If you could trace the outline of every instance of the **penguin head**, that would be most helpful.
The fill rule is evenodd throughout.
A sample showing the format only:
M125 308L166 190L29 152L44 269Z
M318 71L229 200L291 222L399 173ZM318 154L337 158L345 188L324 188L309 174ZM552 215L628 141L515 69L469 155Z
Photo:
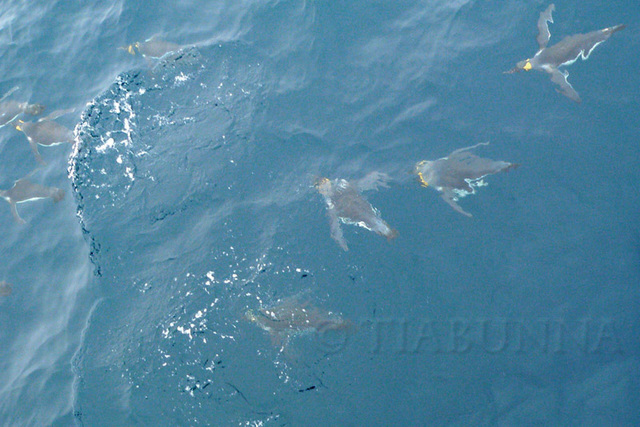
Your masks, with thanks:
M127 51L129 54L134 55L136 54L136 49L139 49L141 43L137 42L136 43L128 45L128 46L121 47L118 49L121 49Z
M14 126L16 130L21 131L23 130L21 125L25 122L19 119L18 119L16 123L14 123Z
M256 315L253 310L249 309L244 314L245 319L251 322L257 322L258 319Z
M262 309L255 311L249 308L244 314L244 318L250 322L257 324L261 328L266 331L270 333L274 333L273 328L269 325L268 321L279 321L273 312Z
M324 195L328 195L330 191L331 187L331 182L328 178L324 177L320 177L322 178L319 178L315 181L314 186L320 193Z
M517 63L516 67L517 69L521 69L526 71L530 71L532 69L532 65L530 61L530 59L526 59Z
M24 112L30 115L38 115L42 113L45 109L45 106L41 104L29 104L24 108Z
M416 164L415 170L415 174L417 175L420 182L423 187L428 187L432 177L431 168L433 161L424 160Z

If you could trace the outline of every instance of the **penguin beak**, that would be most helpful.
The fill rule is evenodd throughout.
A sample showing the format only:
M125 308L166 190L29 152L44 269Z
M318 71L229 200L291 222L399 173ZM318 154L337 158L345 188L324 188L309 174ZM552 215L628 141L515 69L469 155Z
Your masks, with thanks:
M504 72L506 74L512 74L523 70L525 71L529 71L533 68L529 58L528 59L518 62L514 68L508 71Z
M130 45L117 48L128 52L129 54L134 55L136 54L135 49L135 45L133 44Z

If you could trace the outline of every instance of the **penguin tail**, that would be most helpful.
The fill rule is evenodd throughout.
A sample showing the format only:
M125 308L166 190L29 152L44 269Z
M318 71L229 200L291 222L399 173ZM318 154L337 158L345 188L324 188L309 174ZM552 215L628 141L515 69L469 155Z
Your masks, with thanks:
M390 229L388 233L385 234L385 238L386 237L388 241L390 241L396 238L398 235L399 234L397 230L395 229Z
M61 189L56 189L53 194L52 197L54 203L57 203L63 199L64 199L65 193L65 191Z
M507 171L518 168L521 165L517 163L511 163L502 171Z

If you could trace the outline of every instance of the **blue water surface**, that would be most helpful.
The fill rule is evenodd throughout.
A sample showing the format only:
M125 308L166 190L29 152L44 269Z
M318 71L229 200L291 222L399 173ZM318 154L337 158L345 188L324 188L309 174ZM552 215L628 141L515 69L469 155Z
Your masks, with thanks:
M26 225L15 223L7 203L1 211L0 281L12 284L12 294L0 297L0 425L634 425L639 423L640 236L637 183L640 179L640 118L638 61L640 9L631 1L556 3L550 45L569 35L625 23L627 27L567 70L582 104L561 96L543 72L502 74L536 52L536 21L546 2L404 1L193 1L170 3L71 1L27 2L7 0L0 10L0 95L18 86L9 99L46 105L46 110L75 109L55 121L74 130L76 143L39 148L47 165L37 165L26 138L10 124L0 128L0 190L28 175L33 182L66 190L63 201L39 200L17 206ZM389 186L365 195L399 235L390 242L360 227L342 225L350 250L345 252L331 238L325 203L312 184L320 177L356 180L376 170L390 175ZM459 215L411 173L417 161L445 157L455 149L490 141L473 152L479 156L518 163L520 168L485 178L488 185L458 203L474 217ZM335 334L323 327L281 343L244 315L297 295L302 307L316 307L348 321L349 331ZM152 37L183 46L160 59L129 55L123 47Z

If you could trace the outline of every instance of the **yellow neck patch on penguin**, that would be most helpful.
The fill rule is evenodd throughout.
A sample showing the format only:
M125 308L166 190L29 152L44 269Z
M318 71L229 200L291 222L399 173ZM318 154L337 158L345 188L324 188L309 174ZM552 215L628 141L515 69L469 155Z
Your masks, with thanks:
M424 160L422 161L420 161L416 166L416 167L415 171L418 176L420 182L422 186L427 187L428 187L429 184L428 183L425 179L422 172L420 171L420 167L426 163L428 161Z
M527 61L524 66L523 69L526 71L528 71L532 69L532 65L531 65L530 61Z
M428 182L424 179L422 172L418 172L419 179L423 187L427 187L429 186Z

